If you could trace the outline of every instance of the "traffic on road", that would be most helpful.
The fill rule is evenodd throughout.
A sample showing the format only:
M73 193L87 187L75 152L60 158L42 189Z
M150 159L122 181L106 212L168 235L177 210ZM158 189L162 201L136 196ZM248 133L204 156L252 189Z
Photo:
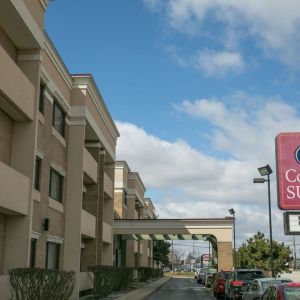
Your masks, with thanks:
M191 299L214 300L218 299L231 300L300 300L300 283L294 282L290 278L286 277L277 278L267 277L263 271L259 269L237 269L233 271L222 271L212 274L210 268L201 268L196 270L193 278L182 275L173 277L157 291L147 298L148 300L161 299Z

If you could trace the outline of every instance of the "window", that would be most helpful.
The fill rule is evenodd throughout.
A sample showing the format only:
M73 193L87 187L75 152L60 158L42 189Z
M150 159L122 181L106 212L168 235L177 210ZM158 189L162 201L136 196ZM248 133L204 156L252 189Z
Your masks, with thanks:
M47 269L58 270L59 268L59 260L60 248L60 244L55 243L51 242L47 242L46 245L46 267Z
M37 240L33 238L31 238L31 242L30 255L30 267L33 268L35 267L35 262L36 252Z
M64 177L52 168L50 170L50 181L49 196L54 199L60 202L62 202L62 201L63 181Z
M54 101L53 108L53 124L52 124L55 129L64 137L65 131L65 114L63 110L61 108L56 101Z
M41 80L40 87L39 102L39 110L43 115L44 111L44 97L45 85Z
M127 205L127 193L128 192L124 191L124 203L126 207Z
M39 191L40 191L41 172L41 166L42 160L38 157L36 157L35 166L35 175L34 188Z

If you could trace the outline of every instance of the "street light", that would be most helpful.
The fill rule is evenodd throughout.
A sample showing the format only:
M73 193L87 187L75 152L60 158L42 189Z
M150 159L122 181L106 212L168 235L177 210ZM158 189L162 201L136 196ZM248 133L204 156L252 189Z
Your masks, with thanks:
M259 173L260 171L261 176L267 176L267 179L261 178L255 178L253 179L253 183L261 183L268 182L268 198L269 218L269 223L270 241L270 261L272 277L276 277L274 275L273 258L272 239L272 228L271 209L271 203L270 184L270 174L273 172L270 166L268 165L266 165L266 166L258 168Z
M232 215L234 220L233 228L234 230L233 235L234 233L234 271L236 268L236 249L235 234L235 212L233 208L229 209L230 216L231 215Z

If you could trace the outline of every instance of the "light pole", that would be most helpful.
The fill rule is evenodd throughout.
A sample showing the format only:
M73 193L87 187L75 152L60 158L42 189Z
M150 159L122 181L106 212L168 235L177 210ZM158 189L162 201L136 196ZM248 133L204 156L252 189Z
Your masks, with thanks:
M236 268L236 245L235 230L235 212L233 208L232 208L230 209L229 210L230 215L234 216L233 217L234 222L233 225L233 234L234 250L234 272Z
M270 166L268 165L266 165L266 166L258 168L259 173L260 171L261 176L267 176L267 179L263 178L255 178L253 179L253 183L261 183L268 182L268 199L269 219L269 223L270 241L270 259L271 271L272 277L275 277L274 273L273 258L272 239L272 227L271 208L271 202L270 183L270 174L273 172Z

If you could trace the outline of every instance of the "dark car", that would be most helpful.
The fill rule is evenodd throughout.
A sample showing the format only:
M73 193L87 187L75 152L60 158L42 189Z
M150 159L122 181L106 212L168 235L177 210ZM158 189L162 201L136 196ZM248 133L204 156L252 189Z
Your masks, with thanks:
M225 285L225 298L227 299L234 300L241 299L245 290L246 290L251 281L258 278L264 278L265 276L262 270L258 269L238 269L232 272L231 272Z
M203 268L201 268L197 270L197 278L196 278L198 283L200 284L204 284L206 275L209 273L209 268L205 267Z
M296 283L292 282L293 283L280 284L268 287L266 291L264 293L261 298L263 300L296 300L300 299L300 283Z
M215 280L213 289L214 293L215 296L218 297L222 295L224 295L225 291L225 283L229 276L230 272L231 271L221 271L217 273L216 280Z

